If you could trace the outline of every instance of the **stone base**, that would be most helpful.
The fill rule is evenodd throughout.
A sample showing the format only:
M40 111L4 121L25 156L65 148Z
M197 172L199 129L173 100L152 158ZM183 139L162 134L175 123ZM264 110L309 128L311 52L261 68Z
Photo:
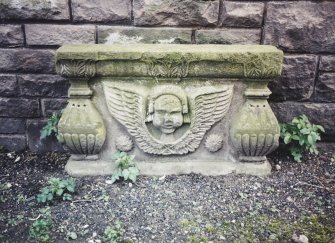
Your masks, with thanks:
M187 174L194 173L209 176L225 175L230 173L245 174L260 176L271 175L271 166L268 161L243 163L239 162L206 162L202 161L200 162L136 162L141 175L155 176L159 176L177 174ZM114 162L100 160L94 161L79 161L69 160L65 168L66 172L70 175L75 177L86 176L109 175L113 174Z

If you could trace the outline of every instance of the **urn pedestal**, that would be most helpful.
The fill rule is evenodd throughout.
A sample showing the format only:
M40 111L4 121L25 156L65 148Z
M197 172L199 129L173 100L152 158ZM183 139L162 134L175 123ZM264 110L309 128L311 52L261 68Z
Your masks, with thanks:
M265 156L278 147L279 131L278 123L267 102L270 92L267 88L268 82L280 74L283 56L283 52L271 46L247 45L194 45L135 44L131 45L66 45L57 50L57 73L70 79L69 103L63 113L59 123L59 140L68 147L72 155L66 167L68 173L75 176L112 174L114 169L113 154L120 150L135 155L135 161L143 175L157 175L199 173L206 175L220 175L234 172L258 175L268 175L272 170Z

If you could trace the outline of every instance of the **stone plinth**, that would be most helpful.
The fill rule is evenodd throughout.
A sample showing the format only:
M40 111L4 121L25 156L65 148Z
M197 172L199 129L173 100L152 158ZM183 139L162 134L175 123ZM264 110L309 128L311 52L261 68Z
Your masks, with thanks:
M111 174L113 170L112 154L119 150L134 154L141 174L154 175L197 173L208 175L219 175L233 172L260 175L270 174L271 168L265 156L278 147L279 127L277 120L267 102L270 92L267 87L269 81L281 74L283 52L271 46L247 45L192 45L135 44L131 45L66 45L57 50L57 73L70 79L69 102L59 122L59 139L71 151L72 155L66 167L67 172L74 176Z

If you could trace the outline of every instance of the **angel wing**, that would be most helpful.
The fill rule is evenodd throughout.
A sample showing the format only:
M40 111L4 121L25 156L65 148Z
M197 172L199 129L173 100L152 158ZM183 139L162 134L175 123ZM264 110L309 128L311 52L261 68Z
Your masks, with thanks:
M191 123L189 132L184 136L180 139L179 143L176 144L175 148L180 154L195 151L199 146L205 134L214 124L222 119L228 111L231 101L233 90L233 85L228 85L221 88L213 90L209 89L204 91L200 94L195 94L195 96L192 100L193 100L193 119L191 119Z
M155 154L159 154L159 150L160 151L164 150L164 144L153 138L149 132L146 126L145 122L146 108L146 104L145 97L131 90L136 90L136 87L131 87L127 89L125 86L119 86L106 82L102 83L104 87L104 91L108 109L112 116L119 122L126 127L129 134L133 136L136 141L138 146L145 152Z

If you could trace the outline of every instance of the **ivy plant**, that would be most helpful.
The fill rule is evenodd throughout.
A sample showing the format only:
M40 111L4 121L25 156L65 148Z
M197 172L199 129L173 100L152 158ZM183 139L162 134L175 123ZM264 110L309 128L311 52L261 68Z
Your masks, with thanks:
M58 178L50 178L48 181L48 186L44 187L40 190L40 194L37 195L37 201L40 203L51 202L56 198L61 198L65 201L66 200L72 200L72 195L70 194L75 192L75 190L76 184L74 179L72 178L62 180Z
M125 180L130 180L133 182L135 182L138 175L139 175L139 171L133 161L135 157L134 155L129 155L125 152L123 152L117 151L113 156L114 161L115 159L116 168L115 172L113 174L111 179L112 183L113 183L121 178Z
M58 123L60 119L60 114L54 112L50 118L48 118L47 124L41 129L40 134L40 138L41 140L46 138L47 137L52 135L53 134L58 135Z
M45 208L39 210L41 214L40 215L33 223L30 227L29 232L29 236L30 238L35 240L38 242L48 242L51 240L50 237L50 232L52 225L51 212L49 206Z
M289 145L289 150L295 161L301 162L302 155L305 151L312 154L319 154L316 145L317 141L321 140L320 132L326 132L322 126L313 124L311 123L306 115L301 115L296 117L291 121L280 125L281 129L281 133L280 135L284 142L284 143Z
M104 232L104 238L107 242L112 243L116 243L120 241L120 239L123 235L125 231L122 227L122 224L118 221L116 221L114 225L111 225L106 228Z

